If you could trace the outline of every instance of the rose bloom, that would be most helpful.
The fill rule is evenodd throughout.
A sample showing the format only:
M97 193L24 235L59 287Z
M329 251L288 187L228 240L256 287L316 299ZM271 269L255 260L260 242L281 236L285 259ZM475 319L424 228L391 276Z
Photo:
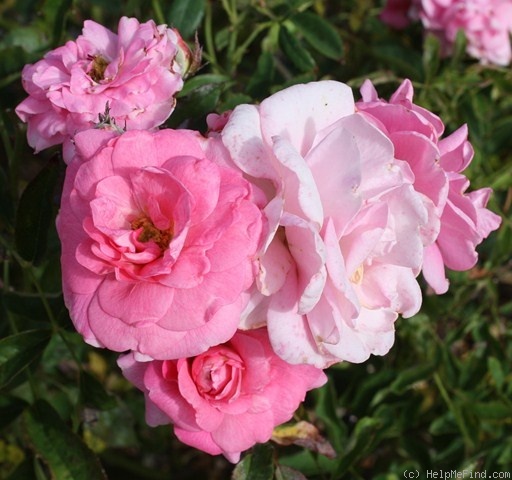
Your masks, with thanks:
M421 0L421 6L420 17L425 28L435 34L440 40L445 54L450 55L458 30L463 30L467 40L466 52L483 63L491 63L504 66L508 65L512 58L510 35L512 31L512 0Z
M63 293L72 321L88 343L116 351L134 350L138 359L165 359L196 355L231 338L237 328L241 312L247 301L246 291L254 281L254 257L260 245L262 215L251 186L238 172L223 165L222 151L195 132L185 130L131 131L118 136L90 129L76 135L76 156L67 169L57 227L62 246Z
M467 138L467 126L464 125L450 135L443 138L444 125L441 119L427 110L413 103L413 88L410 80L405 80L391 97L388 102L379 98L377 93L371 82L367 80L361 88L362 100L356 103L356 107L375 123L384 134L393 142L396 157L408 163L414 175L414 188L432 201L441 223L439 235L433 244L425 246L423 271L424 277L436 293L446 293L449 284L445 276L445 267L454 270L463 271L471 268L476 264L478 257L476 248L491 232L499 227L501 221L500 217L485 208L492 190L485 188L466 194L470 182L462 173L469 165L473 157L473 149Z
M257 444L270 440L274 427L291 419L307 391L322 385L328 380L322 370L306 365L291 365L277 357L269 344L267 332L264 328L245 332L239 330L229 342L212 348L196 357L161 361L137 362L132 354L122 356L118 361L125 377L145 394L147 423L152 426L173 423L176 436L180 441L213 455L222 454L232 463L239 462L241 452Z
M110 109L110 115L119 127L129 129L150 129L161 125L173 111L175 102L174 95L182 88L186 65L191 53L177 31L164 25L157 26L152 20L141 24L137 19L124 17L119 21L118 35L91 20L85 20L82 34L77 39L47 53L42 60L24 67L22 74L23 85L29 96L17 106L16 111L21 120L28 124L28 142L37 152L50 146L63 143L79 131L90 128L100 121L99 115Z
M385 5L379 17L381 21L390 26L397 29L402 29L408 26L411 22L413 15L412 5L418 4L421 0L388 0Z
M395 28L405 28L412 20L421 19L424 28L438 37L441 43L442 53L446 56L451 54L458 31L463 31L467 41L466 51L471 56L477 59L482 63L491 63L504 66L508 65L512 58L512 51L510 37L512 30L512 0L388 0L379 18L385 23Z
M292 363L308 363L322 368L339 361L363 362L371 354L384 355L394 342L394 323L399 314L410 316L418 312L422 296L416 277L422 266L424 249L437 235L439 226L432 201L414 191L410 167L404 162L395 159L392 142L361 114L355 113L354 99L349 87L339 82L325 81L290 87L264 100L259 106L241 105L235 108L220 135L235 164L267 194L265 213L269 221L269 231L260 254L260 266L255 289L243 319L243 329L266 324L274 351L285 360Z

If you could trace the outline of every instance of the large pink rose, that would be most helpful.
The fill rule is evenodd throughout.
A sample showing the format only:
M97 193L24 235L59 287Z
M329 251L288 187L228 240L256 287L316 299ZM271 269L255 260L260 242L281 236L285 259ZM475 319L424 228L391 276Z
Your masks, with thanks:
M322 385L328 380L322 370L306 365L291 365L278 358L271 349L265 328L244 332L238 331L229 342L212 348L197 357L166 361L136 362L132 354L123 356L117 361L126 377L145 393L146 403L146 421L152 426L173 423L176 436L183 442L213 455L222 454L233 463L239 462L241 452L257 444L270 440L274 427L291 419L307 391Z
M271 228L261 252L257 285L244 316L243 326L247 328L266 323L273 347L278 355L290 363L307 363L322 367L343 360L361 363L372 354L384 355L394 342L394 323L399 314L410 316L417 312L421 303L421 292L415 278L422 266L424 247L430 244L438 233L432 203L413 189L412 172L407 164L394 158L393 145L387 137L362 115L355 112L354 99L349 87L339 82L324 81L290 87L264 100L259 106L242 105L235 108L220 135L235 164L267 193L267 204L265 210Z
M138 358L168 359L196 355L215 345L228 340L236 330L248 296L243 293L254 281L254 257L260 243L262 218L250 185L239 173L222 165L222 151L195 132L183 130L131 131L112 138L102 147L100 134L96 129L78 133L76 140L77 157L68 167L57 226L62 245L63 292L73 323L88 343L118 351L133 350Z
M444 125L439 117L413 103L413 88L410 81L406 79L388 101L379 99L375 89L370 81L366 81L361 88L362 100L356 103L356 107L371 119L393 143L396 157L408 163L414 175L414 188L433 202L436 214L441 223L439 235L434 244L426 246L423 273L425 277L436 293L444 293L449 289L444 267L460 271L467 270L475 265L478 257L475 249L491 232L499 227L501 221L500 217L485 208L491 191L485 188L466 194L469 182L462 173L473 159L473 149L467 138L467 126L463 126L450 135L443 138Z
M150 129L161 125L173 111L175 102L174 95L182 88L184 71L182 66L187 64L191 54L176 30L168 28L164 25L157 26L152 20L141 24L137 19L124 17L119 21L118 35L91 20L85 20L82 34L77 39L47 53L44 58L34 64L25 66L22 75L23 85L29 96L15 108L18 115L28 126L28 142L37 152L50 146L63 143L77 132L92 127L99 122L99 115L104 114L108 106L112 118L119 127L129 129Z

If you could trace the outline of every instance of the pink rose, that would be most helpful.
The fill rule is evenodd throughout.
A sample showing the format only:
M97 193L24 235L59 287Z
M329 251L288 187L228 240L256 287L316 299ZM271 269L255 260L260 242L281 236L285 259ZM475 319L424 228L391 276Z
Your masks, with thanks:
M196 355L215 345L228 340L236 330L248 296L243 293L254 281L254 256L260 244L262 217L250 185L238 172L223 166L222 150L195 132L185 130L131 131L112 138L101 147L102 132L87 130L76 135L77 158L68 166L57 225L62 247L63 294L73 322L88 343L116 351L134 350L137 358L168 359Z
M473 57L478 59L483 63L492 63L505 66L509 64L512 58L512 52L510 38L512 31L512 0L422 0L422 7L420 17L425 28L435 34L440 38L445 54L450 55L458 30L464 31L467 41L467 53Z
M191 54L176 30L168 28L164 25L157 26L152 20L141 24L137 19L124 17L119 22L117 35L93 21L85 20L82 34L77 39L47 53L43 59L32 65L26 65L22 73L23 85L29 96L15 108L18 115L28 126L28 142L37 152L50 146L63 143L79 131L93 127L99 121L99 117L109 106L110 115L119 127L129 129L150 129L161 125L173 111L175 102L174 95L182 88L184 71L182 65Z
M266 213L270 227L261 254L257 285L244 316L243 326L247 328L267 324L271 342L277 354L290 363L309 363L321 368L342 360L362 362L371 354L384 355L394 342L394 323L399 313L409 317L417 312L421 303L421 292L415 278L422 266L424 247L430 244L438 233L431 202L414 190L409 165L394 158L393 145L385 135L355 110L353 96L349 87L339 82L324 81L290 87L264 100L259 106L242 105L235 108L220 135L233 160L267 195Z
M512 31L512 0L388 0L380 16L382 21L395 28L403 28L408 25L410 19L420 19L426 31L432 33L438 37L441 43L442 52L445 56L451 54L458 31L463 31L467 41L466 51L471 56L477 59L482 63L492 63L505 66L511 63L512 57L512 49L510 39Z
M445 126L439 117L413 103L413 88L410 80L405 80L388 101L381 100L371 82L367 80L361 88L362 100L356 103L356 108L373 121L386 136L393 142L396 157L408 163L414 176L414 189L431 200L435 207L435 214L440 220L440 231L435 243L426 246L423 273L427 281L436 293L445 293L448 288L444 267L461 271L473 267L477 261L476 246L484 240L491 232L499 227L501 219L496 215L485 208L491 191L488 187L468 194L465 193L470 183L462 173L472 160L473 150L467 139L467 126L463 126L449 136L442 138Z
M413 4L417 3L420 0L388 0L379 17L381 21L394 28L399 29L406 28L411 22L411 11Z
M229 342L212 348L193 358L138 363L131 354L120 357L118 363L127 379L144 392L146 401L146 422L152 426L172 423L177 437L184 443L213 455L222 454L233 463L239 462L241 452L257 444L270 440L274 427L291 419L307 391L321 386L328 380L322 370L306 365L290 365L276 356L269 345L266 329L259 329L246 332L238 331Z

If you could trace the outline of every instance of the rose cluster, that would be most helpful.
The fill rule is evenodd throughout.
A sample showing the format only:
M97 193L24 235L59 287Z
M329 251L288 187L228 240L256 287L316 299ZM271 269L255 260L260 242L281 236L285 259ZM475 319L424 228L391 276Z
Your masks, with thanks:
M121 353L118 363L125 377L145 394L147 422L151 425L173 423L176 436L186 444L237 463L243 450L271 438L274 427L291 419L307 392L326 383L325 369L336 362L363 362L371 355L385 355L393 344L396 319L416 315L421 305L420 273L436 294L449 289L445 269L467 270L477 263L476 246L500 225L500 218L486 208L491 189L468 192L469 180L462 174L474 155L464 126L446 137L442 120L413 102L413 86L406 79L389 101L380 99L371 82L364 82L357 103L349 86L334 80L291 86L257 104L244 104L223 115L210 114L208 134L185 129L157 129L170 114L187 68L182 60L192 55L175 30L123 17L117 35L88 20L82 36L25 68L23 78L29 97L16 109L21 119L27 122L29 143L37 150L62 143L67 166L57 227L62 246L61 262L64 299L74 325L87 343Z
M395 28L404 28L412 21L420 19L425 29L438 37L441 42L443 55L450 55L458 32L463 31L467 41L467 53L482 62L505 66L511 63L512 57L512 50L510 36L512 32L512 0L388 0L381 14L381 20Z

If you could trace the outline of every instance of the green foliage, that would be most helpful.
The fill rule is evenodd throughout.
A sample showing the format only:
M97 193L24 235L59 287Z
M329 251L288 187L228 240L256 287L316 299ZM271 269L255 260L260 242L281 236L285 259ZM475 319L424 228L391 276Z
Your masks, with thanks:
M5 389L9 386L10 382L26 368L40 357L50 338L50 331L41 329L39 330L29 330L4 338L0 342L0 389Z
M370 0L338 2L326 0L257 0L187 1L26 0L0 3L0 394L0 479L188 479L199 478L268 479L396 479L413 470L492 472L510 471L512 464L512 275L511 271L512 141L512 69L479 65L465 55L465 37L459 34L452 58L441 58L437 39L423 36L417 24L397 33L378 22L380 2ZM91 18L114 30L121 15L166 22L178 28L192 45L196 33L204 50L203 65L194 78L187 79L168 125L206 129L205 115L212 111L222 112L244 102L256 102L292 83L331 78L346 82L357 91L364 78L371 78L385 99L406 76L415 86L415 102L441 116L449 133L467 122L476 157L467 172L474 189L489 185L495 190L489 207L503 217L503 226L479 248L480 263L468 273L450 273L451 291L441 297L425 294L422 312L414 318L398 320L396 344L384 358L373 357L361 365L341 364L329 368L329 384L311 394L297 416L315 424L337 453L333 460L301 446L264 445L253 448L235 469L222 458L214 458L178 443L169 427L151 428L145 424L143 398L120 375L114 354L87 346L71 325L60 292L59 249L54 226L58 203L60 169L55 150L34 155L25 142L25 129L12 110L25 96L20 80L22 67L79 33L84 19Z
M52 203L58 177L58 168L55 164L46 167L28 184L20 198L17 211L15 230L15 242L17 251L22 258L30 262L37 263L42 257L46 251L47 241L47 237L53 217L53 207Z
M56 478L64 480L102 480L106 478L98 459L78 435L71 431L61 419L58 414L49 404L42 400L38 400L25 412L24 419L26 431L35 454L44 462L45 471L49 472L49 478Z
M206 4L206 0L174 0L171 4L166 17L167 19L167 24L179 30L182 36L189 38L194 34L199 27L204 14Z

